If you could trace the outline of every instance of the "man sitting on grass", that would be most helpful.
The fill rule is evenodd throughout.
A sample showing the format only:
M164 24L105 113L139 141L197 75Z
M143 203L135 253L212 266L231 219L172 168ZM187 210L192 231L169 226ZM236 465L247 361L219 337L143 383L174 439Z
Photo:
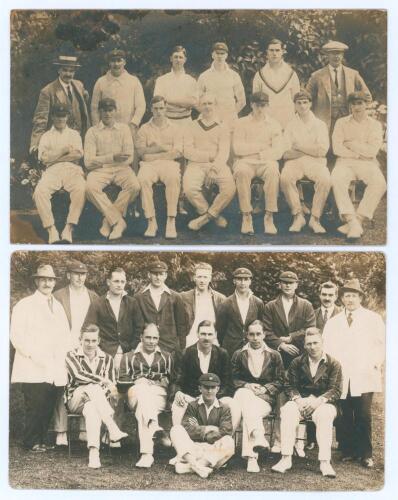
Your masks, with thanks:
M101 423L104 423L108 430L110 442L117 442L128 435L121 431L113 419L113 413L112 400L117 400L117 390L115 386L115 375L112 357L104 352L98 347L99 341L99 328L95 325L91 324L81 330L81 346L67 354L66 363L68 374L68 384L66 390L67 407L71 413L82 414L85 419L87 438L87 445L89 449L89 468L101 468L99 455Z
M288 371L288 381L286 387L286 393L289 400L281 409L281 448L282 458L271 470L275 472L284 473L292 467L292 455L296 437L296 430L301 419L310 419L316 424L316 438L319 448L320 469L323 476L333 478L337 476L330 463L333 432L333 422L336 416L336 404L340 397L342 388L342 375L341 366L339 362L324 352L322 335L319 329L312 327L306 330L304 347L306 352L292 361Z
M175 471L179 474L194 472L202 478L207 478L214 470L223 466L234 455L234 441L232 437L232 423L230 409L216 398L221 383L217 374L205 373L199 377L199 389L202 396L189 403L181 424L173 426L170 433L172 443L177 453L177 461L175 465Z

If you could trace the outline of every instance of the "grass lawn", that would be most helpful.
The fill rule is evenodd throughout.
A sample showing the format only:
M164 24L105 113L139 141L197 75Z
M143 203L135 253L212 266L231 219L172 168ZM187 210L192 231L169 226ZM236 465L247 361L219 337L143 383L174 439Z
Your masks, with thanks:
M382 489L384 480L384 415L383 396L376 395L373 406L373 435L375 468L367 471L358 463L343 463L339 461L339 452L333 452L333 462L337 475L336 479L323 479L318 470L317 451L308 452L305 459L294 458L293 469L284 475L272 473L270 468L280 457L271 455L261 463L261 472L257 474L248 474L245 470L245 464L240 457L234 457L226 467L206 480L201 479L195 475L177 475L167 461L174 454L171 450L156 456L156 464L149 470L136 469L133 464L137 461L135 450L130 447L114 450L109 454L104 450L101 457L103 467L99 470L90 470L87 466L87 451L83 446L76 450L70 460L67 450L51 451L38 456L22 450L17 438L11 437L9 452L9 480L11 487L21 489L69 489L172 490L233 490L248 491L252 490L297 491L313 490L332 491L361 491Z

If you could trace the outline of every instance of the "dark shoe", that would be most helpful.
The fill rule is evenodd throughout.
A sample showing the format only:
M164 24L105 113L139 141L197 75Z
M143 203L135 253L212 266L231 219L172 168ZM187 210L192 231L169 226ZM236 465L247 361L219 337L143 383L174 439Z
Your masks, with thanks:
M153 439L156 443L168 448L172 446L171 440L167 434L163 429L158 429L153 435Z
M36 453L41 453L46 452L46 449L44 445L36 444L29 448L29 452Z
M361 465L366 468L374 468L374 462L372 458L371 457L369 458L365 458L361 460Z

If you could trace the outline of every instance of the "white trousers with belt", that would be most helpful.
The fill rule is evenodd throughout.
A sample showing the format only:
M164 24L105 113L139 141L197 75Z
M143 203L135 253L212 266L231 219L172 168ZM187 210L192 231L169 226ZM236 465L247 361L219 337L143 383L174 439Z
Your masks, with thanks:
M140 452L143 453L153 454L154 445L152 437L155 431L160 428L158 422L158 415L165 409L167 400L167 392L165 388L155 384L143 383L139 383L129 388L127 395L129 407L135 411L135 416L137 421L140 444Z
M357 159L338 158L331 174L332 185L335 199L340 215L353 215L356 213L371 220L377 207L386 191L386 181L380 169L377 161L369 161ZM365 182L366 188L363 197L356 211L349 195L349 187L352 180L359 180Z
M48 228L54 225L54 219L51 207L51 198L54 193L62 188L70 194L70 204L66 222L72 224L77 224L84 206L85 201L86 183L82 168L74 163L68 162L61 162L48 167L44 172L34 191L33 198L35 203L44 228Z
M188 453L192 454L197 460L203 459L210 464L212 468L217 469L226 463L234 454L234 439L230 436L224 436L212 444L205 442L196 442L192 440L185 429L182 425L174 425L170 432L171 441L177 453L178 461L184 462L183 457Z
M336 416L336 409L334 405L327 403L321 405L312 413L311 418L316 426L316 437L319 449L318 459L330 461L331 457L331 450L333 435L333 422ZM292 455L299 423L302 418L297 404L292 401L288 401L281 409L281 451L282 455Z

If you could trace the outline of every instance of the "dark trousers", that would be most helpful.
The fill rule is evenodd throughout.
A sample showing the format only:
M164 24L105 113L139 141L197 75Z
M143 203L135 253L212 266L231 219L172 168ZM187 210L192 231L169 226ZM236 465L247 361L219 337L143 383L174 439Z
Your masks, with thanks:
M339 446L343 456L351 456L359 458L368 458L372 457L372 432L371 425L372 421L371 414L371 409L373 393L364 393L358 397L352 397L349 391L346 398L340 400L342 413L340 421L340 427L339 432L341 441Z
M54 410L56 401L57 387L48 383L22 383L22 391L24 396L25 408L25 422L24 445L27 449L37 444L44 444L45 442L48 429Z

